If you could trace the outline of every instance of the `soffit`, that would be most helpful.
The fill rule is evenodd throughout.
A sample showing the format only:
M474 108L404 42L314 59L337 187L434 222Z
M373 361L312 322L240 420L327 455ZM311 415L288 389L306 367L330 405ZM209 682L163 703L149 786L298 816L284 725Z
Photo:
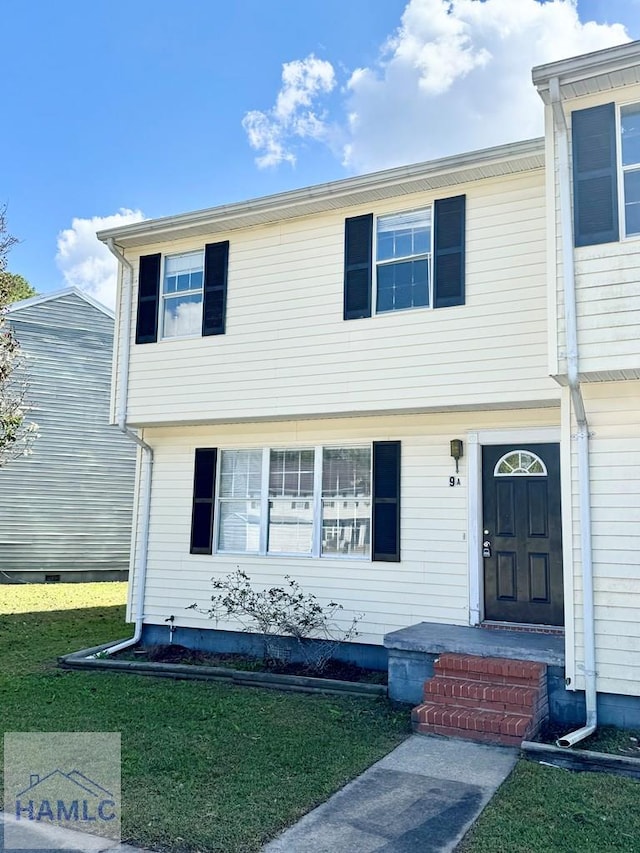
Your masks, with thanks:
M378 201L419 192L429 192L490 178L511 175L544 168L544 140L535 139L405 167L398 168L247 201L165 218L147 221L98 232L98 239L105 241L111 238L120 247L129 248L188 237L209 235L286 220L357 205L372 204Z
M532 72L533 82L546 105L550 103L549 83L552 78L558 77L562 99L571 99L583 96L596 94L625 86L633 85L640 82L640 40L630 43L587 54L570 59L535 67Z

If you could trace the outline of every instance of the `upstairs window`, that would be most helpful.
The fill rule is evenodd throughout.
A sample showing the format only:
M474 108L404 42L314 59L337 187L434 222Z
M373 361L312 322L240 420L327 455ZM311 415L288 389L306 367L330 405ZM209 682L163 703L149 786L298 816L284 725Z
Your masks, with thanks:
M622 184L624 208L625 235L631 235L640 234L640 103L622 107L620 113L621 151Z
M376 313L430 305L429 292L431 253L431 210L427 209L386 216L378 217L376 231Z
M640 104L625 105L618 108L613 102L572 112L571 124L572 132L574 225L575 246L586 246L618 241L623 236L640 235Z
M162 339L200 335L202 323L204 260L202 251L165 257L162 293Z
M165 256L158 254L141 256L139 261L135 343L140 344L156 343L158 338L168 340L198 336L215 336L225 334L227 285L229 254L229 241L204 245L204 250Z
M368 318L374 313L383 315L400 310L421 307L437 309L465 305L465 253L466 197L462 195L435 200L432 205L421 209L375 217L373 213L345 218L343 316L345 320Z

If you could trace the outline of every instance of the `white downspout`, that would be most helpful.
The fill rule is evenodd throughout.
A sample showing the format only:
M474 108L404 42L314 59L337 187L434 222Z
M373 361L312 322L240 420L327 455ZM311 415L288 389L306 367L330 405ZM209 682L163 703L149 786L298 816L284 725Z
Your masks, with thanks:
M576 440L577 444L580 530L583 597L584 668L585 684L586 721L584 726L558 739L557 746L569 747L593 734L597 725L597 694L595 662L595 633L591 528L589 448L589 427L579 380L579 368L574 255L571 202L568 129L561 100L559 80L556 76L549 81L549 87L558 147L559 189L566 339L567 377L577 424ZM553 168L553 164L548 164L548 168Z
M142 448L144 465L140 529L137 561L135 567L135 578L137 582L137 594L133 637L103 650L102 654L112 654L135 645L141 640L144 614L144 597L146 581L153 461L153 448L126 425L129 366L131 337L133 266L116 247L112 238L108 238L106 244L109 250L123 266L123 281L121 302L123 309L120 331L123 336L121 354L119 361L118 390L116 412L117 425L124 434Z

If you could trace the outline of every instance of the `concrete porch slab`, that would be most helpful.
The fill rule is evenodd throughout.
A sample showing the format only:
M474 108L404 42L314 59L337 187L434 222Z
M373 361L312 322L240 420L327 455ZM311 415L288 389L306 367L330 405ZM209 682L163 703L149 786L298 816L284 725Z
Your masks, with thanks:
M384 638L384 645L388 651L422 653L430 655L436 655L448 652L486 657L497 657L540 662L552 666L565 666L564 636L504 630L492 630L475 627L460 626L423 622L418 624L389 633Z

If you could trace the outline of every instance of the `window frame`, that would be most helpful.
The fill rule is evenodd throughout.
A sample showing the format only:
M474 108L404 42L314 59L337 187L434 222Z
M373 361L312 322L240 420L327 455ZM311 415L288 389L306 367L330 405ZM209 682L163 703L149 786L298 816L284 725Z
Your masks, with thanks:
M618 194L618 218L619 224L620 242L640 239L640 230L629 234L626 225L625 192L624 178L627 171L636 171L640 172L640 161L633 166L624 168L622 161L623 154L622 149L622 110L626 107L637 106L640 112L640 100L635 99L631 101L616 103L616 111L615 109L616 123L615 131L616 137L616 175Z
M426 205L415 208L390 211L374 215L372 239L372 276L371 299L372 317L392 315L409 311L433 310L435 297L433 272L434 268L434 230L435 199ZM378 267L411 260L417 260L426 257L428 275L427 288L428 305L424 305L378 311ZM430 217L429 228L429 250L427 255L417 254L379 261L377 257L378 245L378 223L381 219L406 214L424 212L429 212Z
M193 339L201 337L204 307L205 287L204 277L205 273L205 248L167 254L162 254L161 263L159 289L158 324L158 342ZM165 335L165 302L169 299L175 299L177 294L166 294L164 289L167 261L174 258L189 256L201 255L202 284L199 291L185 291L186 295L200 293L201 297L200 308L200 317L198 331L182 335Z
M330 442L318 445L314 444L251 446L231 446L218 448L218 464L216 474L213 543L212 554L222 556L258 556L273 559L283 558L316 559L369 562L373 562L373 467L374 447L373 442ZM324 449L365 449L369 452L370 496L361 499L369 501L368 515L369 519L369 553L365 555L357 554L322 553L322 519L323 497L322 493L323 471L323 453ZM270 551L268 546L270 497L269 480L271 451L314 450L314 460L313 496L308 499L312 506L312 544L310 552L288 552ZM255 452L259 450L262 454L260 509L259 549L249 551L222 550L219 546L220 541L221 503L225 498L221 497L220 479L223 466L223 456L225 452Z

